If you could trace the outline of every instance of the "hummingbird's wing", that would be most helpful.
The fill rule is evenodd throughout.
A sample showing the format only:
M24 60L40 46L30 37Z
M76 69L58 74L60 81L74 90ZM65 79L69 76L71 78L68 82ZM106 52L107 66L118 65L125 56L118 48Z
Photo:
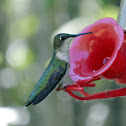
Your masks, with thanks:
M55 71L49 78L48 84L47 82L43 87L44 88L40 90L38 86L36 84L37 88L36 86L31 94L31 96L27 102L25 106L29 106L31 104L35 105L36 104L37 104L41 101L47 96L49 95L49 94L55 87L62 78L63 76L64 75L60 73Z
M67 63L63 61L59 60L60 61L56 61L57 59L54 60L54 57L53 60L52 60L47 68L34 88L25 106L26 107L30 105L31 104L35 105L36 104L43 100L45 97L49 95L49 94L56 86L62 78L66 72L67 67Z

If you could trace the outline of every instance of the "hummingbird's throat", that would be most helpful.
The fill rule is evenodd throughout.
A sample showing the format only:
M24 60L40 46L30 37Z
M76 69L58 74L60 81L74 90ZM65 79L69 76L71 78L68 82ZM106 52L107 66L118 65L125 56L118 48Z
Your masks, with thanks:
M57 58L66 62L67 63L69 63L69 51L71 42L73 38L68 38L68 39L64 41L63 45L57 50L56 55Z

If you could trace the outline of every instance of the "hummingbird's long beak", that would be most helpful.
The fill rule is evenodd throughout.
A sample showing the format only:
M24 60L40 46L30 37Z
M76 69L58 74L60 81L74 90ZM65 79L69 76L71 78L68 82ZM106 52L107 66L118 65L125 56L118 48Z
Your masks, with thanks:
M82 35L93 33L94 32L89 32L85 33L76 34L74 35L72 34L68 37L76 37Z

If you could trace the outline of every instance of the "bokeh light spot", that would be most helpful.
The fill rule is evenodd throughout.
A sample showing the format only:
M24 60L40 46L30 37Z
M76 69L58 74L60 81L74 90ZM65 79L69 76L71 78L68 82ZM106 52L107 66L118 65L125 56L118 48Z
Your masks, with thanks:
M0 126L8 126L8 124L21 125L27 125L29 123L30 119L30 115L28 111L27 110L20 107L16 108L10 107L0 107Z
M6 54L6 58L8 62L11 66L18 67L19 67L25 64L28 52L28 50L26 42L25 42L22 40L18 40L16 41L11 44L10 45L7 50Z

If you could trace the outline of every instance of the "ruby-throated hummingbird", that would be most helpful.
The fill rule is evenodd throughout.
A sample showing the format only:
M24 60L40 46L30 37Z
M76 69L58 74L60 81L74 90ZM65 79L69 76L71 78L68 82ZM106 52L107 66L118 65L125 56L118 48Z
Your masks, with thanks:
M67 41L71 38L73 38L82 35L91 33L93 32L86 32L88 33L75 34L77 35L63 33L59 34L57 34L54 38L54 43L53 41L54 49L53 56L48 66L43 74L34 88L25 106L26 107L30 105L31 104L33 105L37 104L43 100L56 86L63 77L65 75L67 68L68 63L69 65L69 54L70 42L72 41Z

